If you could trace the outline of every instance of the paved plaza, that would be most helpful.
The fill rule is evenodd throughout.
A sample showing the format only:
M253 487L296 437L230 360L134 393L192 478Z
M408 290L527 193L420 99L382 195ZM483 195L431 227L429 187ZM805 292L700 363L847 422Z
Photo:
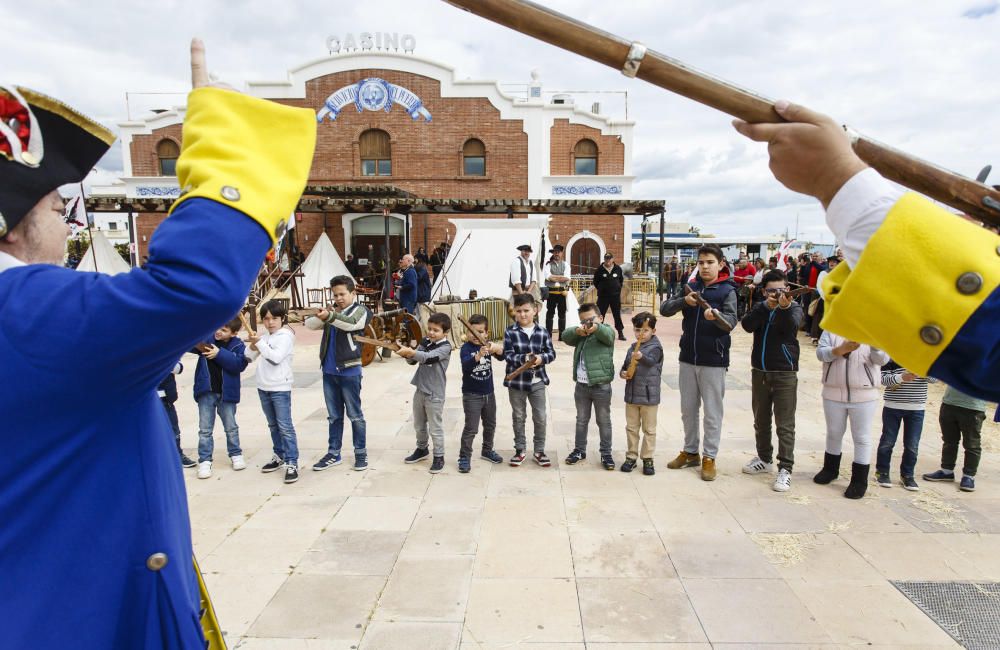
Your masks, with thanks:
M796 462L790 493L772 492L772 476L743 476L741 466L755 454L750 404L749 335L735 332L717 480L703 483L696 469L669 471L665 465L682 447L676 361L681 319L660 319L657 328L666 352L654 477L601 470L593 420L588 460L571 468L561 462L573 445L575 416L570 347L556 343L557 361L550 367L548 452L554 467L491 465L475 456L470 474L459 474L456 465L462 423L461 370L457 353L452 356L445 413L446 470L432 477L428 461L408 466L401 461L413 448L411 367L398 357L366 367L362 400L368 424L369 470L352 472L348 448L344 464L320 473L308 469L326 450L327 425L318 360L319 336L297 326L293 412L301 455L301 480L285 486L281 472L260 474L272 451L250 369L245 374L238 419L248 470L234 473L226 459L224 436L217 424L214 475L205 481L185 469L195 548L230 646L248 650L491 649L523 647L535 650L710 648L958 647L949 635L891 584L893 580L1000 581L1000 431L989 420L984 426L984 457L975 494L960 493L956 485L921 483L919 493L870 485L863 501L844 499L845 476L825 487L810 480L822 463L825 429L815 348L803 337L798 400ZM943 389L932 385L917 475L938 467L940 441L937 414ZM186 356L178 405L185 449L192 453L197 441L197 412L190 393L195 358ZM512 451L510 407L498 377L498 450L506 459ZM625 458L623 381L615 380L613 410L615 461ZM615 357L621 365L628 343L616 343ZM848 433L844 464L849 473L851 450ZM893 459L896 479L902 438Z

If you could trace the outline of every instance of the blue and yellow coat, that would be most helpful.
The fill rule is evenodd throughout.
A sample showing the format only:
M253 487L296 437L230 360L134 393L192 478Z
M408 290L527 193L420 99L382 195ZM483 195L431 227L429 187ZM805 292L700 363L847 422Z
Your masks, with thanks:
M887 351L895 361L919 375L935 377L963 392L996 402L1000 400L1000 237L960 218L913 193L904 195L889 211L885 220L866 245L855 269L842 263L824 281L826 304L822 327L854 341L866 343Z
M0 608L3 613L3 648L205 648L200 620L199 577L194 568L186 494L173 435L155 388L181 355L233 316L242 306L267 250L296 204L307 179L315 142L315 120L310 110L286 107L219 89L205 88L191 92L177 176L185 192L152 239L148 266L116 277L35 264L0 272L0 410L7 471L0 480Z

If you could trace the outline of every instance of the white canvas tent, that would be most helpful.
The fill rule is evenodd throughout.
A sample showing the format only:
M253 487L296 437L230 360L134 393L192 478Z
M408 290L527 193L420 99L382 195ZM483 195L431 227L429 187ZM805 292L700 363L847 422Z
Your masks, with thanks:
M112 275L131 271L129 264L124 261L101 231L93 231L91 244L76 269L80 271L99 272Z
M337 275L346 275L352 277L335 247L324 231L320 236L313 248L301 267L302 277L295 280L299 283L300 295L306 298L308 289L323 289L329 286L330 279Z
M549 216L531 216L518 219L450 219L457 229L453 245L439 277L436 278L431 297L436 300L448 294L466 298L474 288L480 298L496 298L509 299L511 292L509 281L510 265L518 255L517 246L528 243L534 249L532 260L536 266L548 258L548 251L551 247L547 235ZM577 323L577 300L571 291L567 298L567 323Z

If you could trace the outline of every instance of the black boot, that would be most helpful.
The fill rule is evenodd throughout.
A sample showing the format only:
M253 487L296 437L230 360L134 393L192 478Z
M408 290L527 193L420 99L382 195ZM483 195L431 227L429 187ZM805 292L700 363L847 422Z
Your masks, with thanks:
M851 499L861 499L866 493L870 465L864 464L852 463L852 470L850 482L844 494L845 497Z
M841 455L835 455L828 453L824 453L824 464L822 470L814 476L814 482L818 484L828 484L838 477L841 460Z

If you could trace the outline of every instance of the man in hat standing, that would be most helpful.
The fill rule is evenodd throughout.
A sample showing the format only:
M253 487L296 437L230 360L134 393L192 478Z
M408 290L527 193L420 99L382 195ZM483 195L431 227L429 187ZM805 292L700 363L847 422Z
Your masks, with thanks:
M557 244L548 252L552 255L543 269L543 275L548 294L546 298L546 329L552 334L554 316L558 311L558 324L560 333L566 330L566 295L569 288L568 284L570 280L564 258L564 248L561 244Z
M201 627L200 575L195 570L184 482L171 428L155 388L183 354L238 312L267 252L284 230L284 217L294 210L308 177L315 141L315 115L209 85L202 44L192 42L192 91L188 98L177 177L184 192L151 240L147 266L116 276L72 271L61 266L67 233L58 186L81 181L114 142L111 132L58 101L23 88L0 87L0 407L4 420L0 433L11 470L0 483L0 609L3 613L3 646L13 648L206 648L206 632L213 648L222 640L216 626Z
M604 255L604 263L596 269L592 284L597 288L597 303L602 319L610 306L615 323L615 327L618 333L618 339L622 341L626 340L624 334L624 326L621 315L621 292L624 280L624 275L621 267L614 262L614 255L609 252Z
M510 267L509 282L512 289L512 295L511 302L513 302L513 296L523 293L529 293L535 298L536 306L540 306L541 302L536 269L531 258L533 250L531 246L526 243L517 247L519 254L513 261Z

